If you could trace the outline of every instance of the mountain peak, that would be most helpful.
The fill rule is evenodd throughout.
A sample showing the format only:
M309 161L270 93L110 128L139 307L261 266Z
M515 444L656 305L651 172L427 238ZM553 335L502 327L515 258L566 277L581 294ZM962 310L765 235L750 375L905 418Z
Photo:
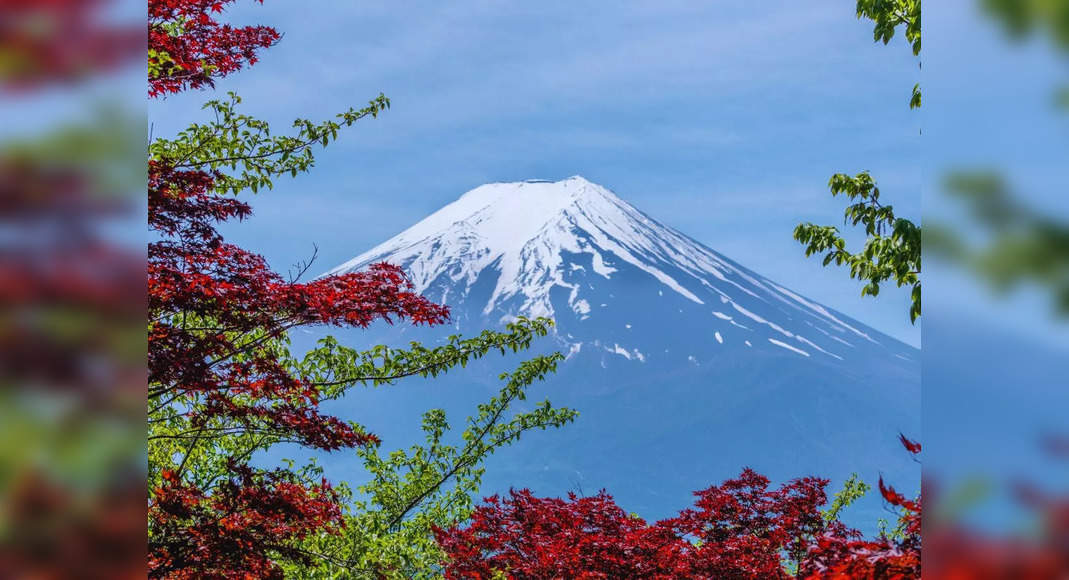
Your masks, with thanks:
M386 261L406 268L417 290L423 292L444 276L454 283L473 284L487 267L495 265L500 272L498 286L485 310L489 313L500 299L522 294L528 299L521 314L548 315L554 312L548 300L549 289L563 281L555 273L561 266L561 252L591 253L598 273L608 277L614 269L603 260L607 255L597 249L598 241L613 248L610 252L636 264L640 261L629 254L623 246L649 246L655 243L649 232L642 231L650 221L646 216L604 187L577 175L560 181L536 180L488 183L466 192L456 200L389 240L328 272L332 274L358 270L373 262ZM682 293L700 301L687 291L680 288ZM651 237L644 241L636 237Z
M578 175L557 181L541 179L531 179L515 182L499 182L489 183L466 192L455 202L439 211L450 209L450 214L454 213L475 212L487 205L508 206L498 208L505 212L523 209L537 212L533 215L552 214L554 210L559 211L572 204L607 199L624 203L609 190Z
M581 325L589 318L608 315L614 301L631 309L656 309L664 317L682 318L678 324L718 330L711 336L721 345L730 339L750 349L756 343L800 356L822 356L842 360L841 354L859 341L880 344L861 326L743 267L689 237L647 216L606 188L578 176L558 181L532 180L481 185L387 241L330 271L330 275L363 269L371 263L386 261L404 268L418 292L454 307L465 305L465 311L506 319L519 315L566 317ZM583 333L574 326L564 334Z

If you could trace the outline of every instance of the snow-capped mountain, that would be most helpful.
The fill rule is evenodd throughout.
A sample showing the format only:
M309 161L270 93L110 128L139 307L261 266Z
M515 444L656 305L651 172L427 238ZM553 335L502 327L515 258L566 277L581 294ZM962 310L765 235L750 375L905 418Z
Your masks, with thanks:
M561 339L572 350L591 340L624 357L642 359L650 354L584 330L583 320L603 317L603 310L639 291L656 288L659 298L667 294L680 300L660 301L708 329L709 338L720 345L731 339L750 348L772 346L806 357L815 356L843 360L861 343L877 346L882 342L864 329L823 307L751 271L639 211L606 188L578 176L556 182L535 180L513 183L491 183L472 190L395 237L333 269L330 273L354 272L380 260L400 265L408 272L417 290L442 303L477 311L492 321L521 315L553 317L561 324ZM899 356L911 356L898 345L893 345ZM624 321L625 329L634 328L633 323ZM622 289L616 282L628 280Z
M577 176L565 180L486 184L476 188L391 239L333 269L331 273L354 271L383 260L404 267L419 292L452 308L454 329L383 328L373 340L403 346L410 338L430 343L456 331L469 336L519 315L552 317L557 323L554 338L538 345L535 350L566 352L567 358L555 375L532 387L529 397L580 410L579 420L565 428L532 434L490 459L482 490L488 494L525 486L547 495L606 488L628 509L652 518L670 515L691 502L690 492L736 475L746 465L779 480L808 475L828 476L835 486L855 471L871 484L880 473L904 491L917 484L918 467L897 443L898 432L920 437L920 372L917 350L751 271L633 207L610 190ZM497 377L510 363L485 359L459 373L390 390L361 393L345 401L385 441L401 446L419 437L417 416L430 407L443 407L454 421L463 417L500 387ZM869 530L883 514L878 496L860 503L855 524Z

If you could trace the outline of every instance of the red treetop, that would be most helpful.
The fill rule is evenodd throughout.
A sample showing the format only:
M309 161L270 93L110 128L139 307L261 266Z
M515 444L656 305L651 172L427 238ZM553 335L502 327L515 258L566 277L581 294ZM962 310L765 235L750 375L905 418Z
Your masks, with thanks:
M149 95L154 97L183 90L214 86L214 78L225 76L257 61L259 50L274 45L282 37L274 28L263 26L249 26L238 28L216 22L214 15L222 12L225 6L235 0L148 0Z
M682 511L677 517L650 524L621 510L605 491L591 498L546 499L534 497L528 490L512 491L507 498L493 496L475 510L467 524L434 531L445 556L442 566L448 579L488 580L502 574L513 580L560 578L664 580L681 578L743 580L775 579L910 580L920 578L921 501L908 499L880 480L879 488L886 502L900 511L899 533L868 540L836 520L828 521L820 508L826 503L826 479L801 478L771 490L768 479L747 468L739 477L696 493L695 506ZM904 448L918 455L921 445L902 437Z
M627 514L604 492L589 498L541 499L524 490L511 492L507 498L493 496L475 510L467 526L435 531L437 538L447 557L443 563L447 579L491 579L495 572L505 572L513 579L575 578L625 578L659 580L683 578L749 579L788 578L781 556L803 558L818 536L829 533L845 539L856 534L837 523L826 523L818 508L827 500L824 491L827 480L808 478L792 481L776 489L769 489L769 480L747 468L739 477L697 493L697 504L674 518L651 524Z

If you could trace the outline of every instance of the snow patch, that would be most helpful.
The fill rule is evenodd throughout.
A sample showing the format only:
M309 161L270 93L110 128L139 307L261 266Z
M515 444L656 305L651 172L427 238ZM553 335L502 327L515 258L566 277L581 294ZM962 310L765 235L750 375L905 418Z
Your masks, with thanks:
M769 342L775 345L808 357L811 355L805 351L773 338L768 338Z
M835 340L849 347L854 348L854 345L838 337L831 335L828 336L833 340Z
M827 355L842 361L843 359L841 356L827 351L814 343L803 337L799 335L796 335L796 339L801 342Z
M778 332L789 338L793 338L795 335L789 331L778 325L763 318L739 305L733 301L729 302L733 308L745 316L761 324L767 325Z
M827 309L818 304L814 303L783 287L776 284L772 284L779 292L791 298L795 301L824 318L876 344L880 343L873 339L867 334L844 322L830 313Z

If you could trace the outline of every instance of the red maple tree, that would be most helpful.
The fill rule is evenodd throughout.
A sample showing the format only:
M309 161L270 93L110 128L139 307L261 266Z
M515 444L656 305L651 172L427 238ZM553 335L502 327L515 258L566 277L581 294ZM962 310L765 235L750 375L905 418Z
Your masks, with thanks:
M921 500L909 500L881 481L880 489L885 501L901 510L898 533L870 540L822 512L828 480L811 477L793 480L773 490L768 479L747 468L739 477L698 492L695 504L675 517L651 524L622 510L605 491L593 497L537 498L528 490L511 491L507 497L492 496L476 509L468 522L449 529L436 529L436 537L447 557L442 563L447 579L479 579L507 577L516 580L563 578L597 579L620 578L663 580L679 578L755 580L772 578L903 579L920 578ZM902 437L903 445L913 454L919 453L920 445Z
M218 223L250 216L250 205L217 189L222 174L207 163L196 165L162 157L150 160L148 170L149 227L159 238L148 247L148 288L149 304L148 357L150 421L169 421L180 426L149 437L191 442L190 448L207 439L251 433L327 451L375 443L376 437L319 410L322 386L295 373L275 345L293 327L321 324L364 327L377 320L406 320L416 324L438 324L448 319L448 310L415 294L401 269L380 263L365 272L325 277L306 283L290 282L271 270L262 257L225 241L217 229ZM207 478L188 473L184 458L173 468L160 470L149 498L149 574L155 578L226 578L281 577L277 558L300 560L306 557L294 543L310 534L337 531L342 522L339 499L327 481L313 482L291 470L253 468L245 457L227 459L224 476ZM153 96L212 84L212 80L256 61L256 51L277 41L279 33L267 27L232 28L211 18L226 2L191 0L154 0L149 3L149 55L167 55L163 72L148 79Z
M536 498L527 490L513 491L505 498L494 496L477 508L466 526L437 531L437 539L448 557L443 564L447 579L491 579L500 571L513 579L582 578L628 578L658 580L682 578L755 579L789 577L783 566L783 555L800 559L814 543L814 537L833 532L844 538L851 534L838 522L826 523L818 508L827 500L824 491L827 480L806 477L770 490L768 479L747 468L736 478L697 493L696 505L676 517L651 524L622 510L604 490L594 497Z

